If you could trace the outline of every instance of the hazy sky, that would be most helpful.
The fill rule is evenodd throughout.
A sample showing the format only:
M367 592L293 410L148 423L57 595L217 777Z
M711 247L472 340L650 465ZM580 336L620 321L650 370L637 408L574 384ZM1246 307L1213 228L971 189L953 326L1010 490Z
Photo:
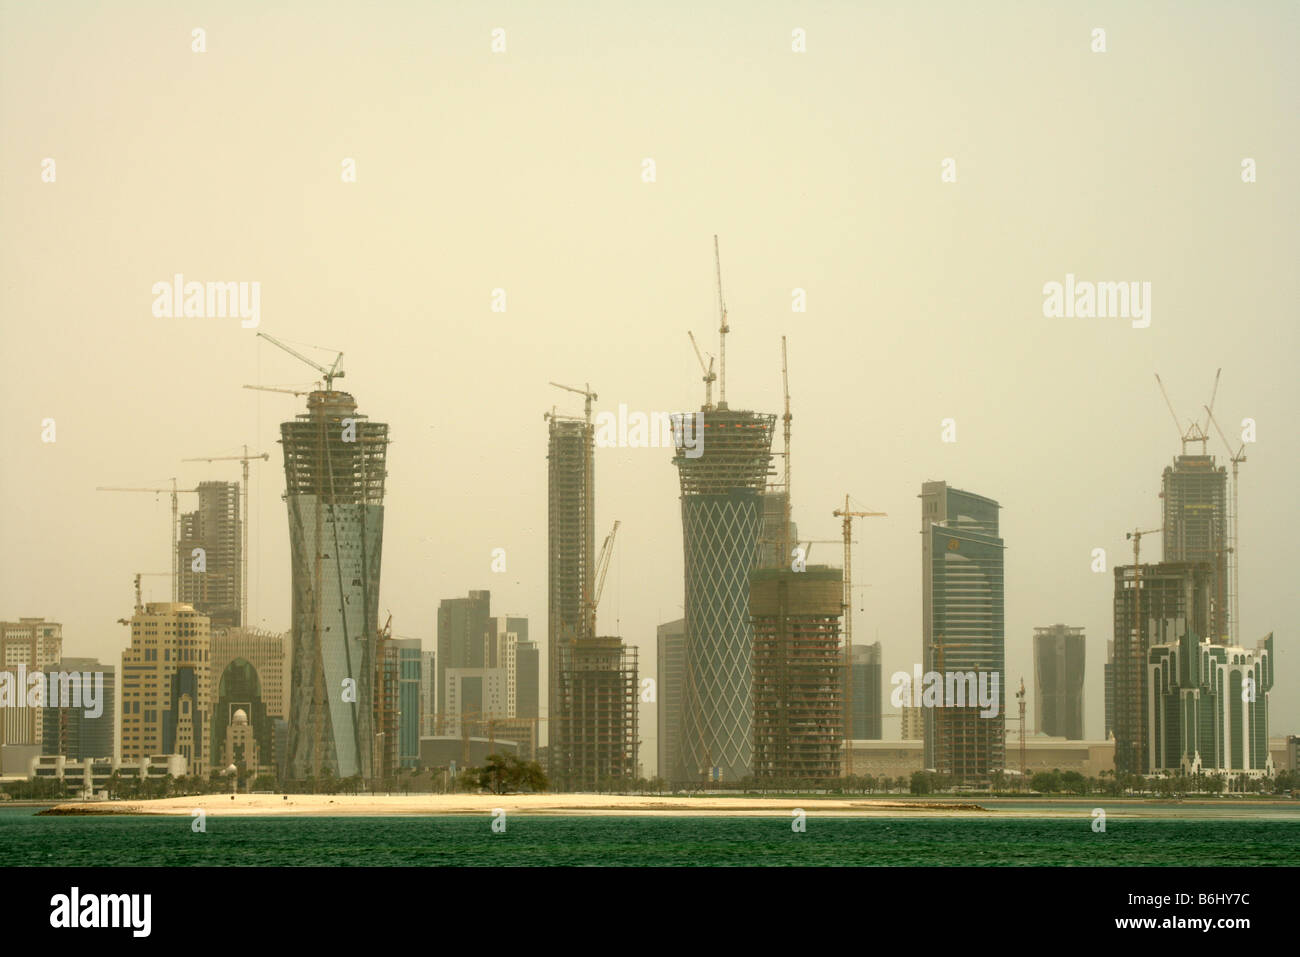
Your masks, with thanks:
M240 389L244 383L309 384L313 372L230 318L154 318L152 284L171 279L260 282L262 332L344 351L342 387L392 430L380 608L400 635L433 639L438 599L490 588L495 612L528 615L536 638L546 634L546 410L580 412L581 400L546 384L591 382L601 410L671 411L699 406L703 389L686 330L717 352L712 234L719 233L729 318L728 397L733 406L780 412L780 335L789 336L795 516L804 537L836 538L843 494L890 515L858 524L856 637L883 641L885 673L910 669L920 654L920 483L934 478L999 500L1005 541L1008 678L1031 686L1031 629L1059 621L1087 628L1086 735L1102 735L1102 664L1112 629L1112 576L1090 571L1091 549L1131 562L1125 530L1160 525L1159 473L1181 446L1152 374L1159 371L1182 418L1198 413L1223 367L1216 411L1232 436L1246 416L1259 425L1242 471L1241 598L1244 643L1277 633L1271 733L1300 732L1299 605L1293 561L1297 503L1297 185L1300 8L1293 3L735 3L702 10L697 3L0 3L0 310L6 356L0 491L0 617L41 616L63 622L66 652L121 660L135 572L169 569L169 497L95 492L95 485L155 486L239 477L238 464L181 464L182 457L236 454L243 442L273 458L253 466L251 554L253 624L288 628L290 567L278 423L303 409L301 398ZM641 648L643 673L653 676L655 625L682 615L682 545L677 480L669 449L600 449L597 460L597 539L622 520L600 622ZM1151 282L1151 320L1044 318L1043 285L1078 280ZM167 578L144 578L147 598L168 599ZM645 723L642 761L654 768L655 726ZM813 560L840 562L840 547L816 545ZM489 571L494 547L507 549L507 573ZM941 420L956 419L957 442L941 443ZM1107 52L1091 52L1093 27L1105 28ZM793 288L807 290L807 312L791 311ZM1257 183L1241 182L1244 157L1256 160ZM356 183L341 182L343 158L356 160ZM44 418L56 419L57 441L40 441ZM806 30L806 53L791 52L794 29ZM41 182L44 158L56 160L56 182ZM490 310L494 288L506 290L506 312ZM956 182L941 182L943 159L955 159ZM643 158L655 160L657 181L642 182ZM506 52L491 52L495 27L505 29ZM196 27L206 30L206 53L191 51ZM1142 557L1161 558L1153 535Z

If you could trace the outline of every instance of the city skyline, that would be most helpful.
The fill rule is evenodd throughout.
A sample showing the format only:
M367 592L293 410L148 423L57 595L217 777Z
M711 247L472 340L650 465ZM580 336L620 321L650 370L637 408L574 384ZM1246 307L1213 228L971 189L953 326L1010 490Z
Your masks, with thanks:
M1006 688L1032 676L1032 628L1063 619L1086 631L1085 738L1101 737L1103 650L1112 630L1113 567L1133 562L1125 532L1160 525L1160 475L1181 449L1152 373L1160 372L1180 420L1195 417L1223 367L1215 414L1232 440L1247 417L1260 427L1241 471L1241 645L1276 631L1275 734L1300 729L1299 658L1288 627L1300 610L1285 558L1300 452L1285 429L1296 403L1297 189L1279 170L1300 143L1283 117L1297 87L1285 30L1258 38L1240 21L1176 20L1139 10L1111 12L1112 50L1096 58L1045 12L962 11L911 23L852 13L840 29L810 11L807 61L789 57L785 15L762 6L743 24L703 10L683 37L671 24L609 19L608 93L553 55L578 43L536 11L513 11L507 63L463 39L490 25L456 10L445 32L365 24L361 49L337 24L299 52L289 26L267 21L250 33L228 12L205 13L212 44L201 62L174 35L188 23L92 15L84 32L56 9L25 30L26 13L6 8L0 48L9 71L46 92L28 103L18 82L0 90L7 137L0 199L13 226L0 237L0 295L15 372L6 382L0 610L63 622L68 654L120 661L135 574L170 566L168 496L109 496L94 488L238 480L239 465L182 463L192 456L271 452L250 471L249 626L280 632L291 627L290 556L275 438L302 399L241 389L245 383L310 388L311 373L234 320L154 317L152 284L172 276L261 282L261 327L327 364L336 349L366 411L392 427L381 610L430 649L439 599L491 589L500 608L546 620L545 411L580 412L547 382L593 382L599 410L692 410L704 396L687 329L708 354L718 351L711 235L719 234L730 319L729 388L755 410L781 407L779 336L788 335L798 477L793 510L803 536L833 540L844 492L890 516L855 528L856 638L881 641L884 673L912 668L921 636L913 511L918 483L938 479L997 498L1006 542ZM650 664L656 626L681 617L682 550L677 480L662 448L597 448L597 529L624 522L600 610L602 634L621 634ZM1152 282L1152 324L1043 316L1042 285L1068 275ZM209 125L235 95L260 138L252 151ZM1099 99L1111 108L1106 137L1080 140L1076 117ZM118 75L114 129L98 128L101 95L87 77ZM369 105L390 100L434 121L406 130ZM909 107L861 93L913 76ZM1214 81L1190 80L1181 64L1191 54L1224 64ZM335 78L328 65L339 55L359 57L358 79ZM276 71L240 75L267 50L282 51ZM145 600L168 601L167 578L148 577ZM47 68L65 54L87 65L76 76ZM719 36L761 66L717 55ZM39 159L59 161L57 183L39 181ZM1050 95L1023 80L1034 70L1053 77ZM1259 162L1258 182L1240 181L1241 157ZM356 157L357 183L339 182L339 163ZM644 157L657 159L658 182L641 181ZM839 561L835 546L815 545L812 559ZM1150 110L1126 109L1139 82ZM792 312L793 289L806 290L808 312ZM43 419L57 421L57 441L41 442ZM942 182L941 161L952 156L958 180ZM1008 107L1037 123L1009 129ZM505 549L506 572L491 571L494 548ZM1106 573L1092 571L1095 548L1106 550ZM492 311L494 289L506 291L506 312ZM1153 535L1141 559L1162 559ZM1228 463L1217 434L1208 451Z

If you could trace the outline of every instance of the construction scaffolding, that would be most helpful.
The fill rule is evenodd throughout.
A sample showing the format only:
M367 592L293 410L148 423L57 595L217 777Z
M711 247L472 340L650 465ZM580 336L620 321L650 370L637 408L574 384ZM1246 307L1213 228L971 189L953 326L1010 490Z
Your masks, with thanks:
M375 692L378 631L378 601L388 427L356 412L356 400L347 393L329 390L310 393L307 412L281 424L293 570L293 643L289 746L289 777L318 777L326 767L340 777L374 774Z
M844 653L839 639L842 610L842 572L826 566L808 566L802 573L784 569L756 569L750 573L750 605L753 634L753 775L760 780L791 783L828 780L840 774L841 745L844 735L843 668Z
M1163 471L1161 496L1164 510L1163 557L1165 562L1203 563L1211 567L1214 577L1211 587L1211 619L1204 635L1217 644L1228 644L1230 640L1230 623L1228 613L1228 554L1227 473L1225 467L1217 466L1213 455L1180 455Z
M636 778L639 742L638 731L639 680L637 650L616 637L585 637L573 641L570 651L570 668L564 686L565 695L562 705L566 720L551 733L560 740L568 761L562 784L570 789L598 789L616 780Z

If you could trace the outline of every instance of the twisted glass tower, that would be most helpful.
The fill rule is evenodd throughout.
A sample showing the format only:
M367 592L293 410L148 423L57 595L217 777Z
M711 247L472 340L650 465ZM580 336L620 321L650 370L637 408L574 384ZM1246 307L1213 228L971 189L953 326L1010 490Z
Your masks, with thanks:
M763 493L769 477L775 415L729 409L721 404L697 413L674 416L676 447L674 462L679 470L685 565L685 653L678 768L668 770L676 780L738 780L752 774L752 629L749 606L749 573L757 564L763 517ZM695 446L683 438L695 437Z
M370 778L375 747L374 697L384 490L388 427L356 413L356 400L348 393L330 390L310 393L307 412L281 425L292 563L292 619L293 649L287 773L290 778L318 777L327 768L340 778L358 774Z

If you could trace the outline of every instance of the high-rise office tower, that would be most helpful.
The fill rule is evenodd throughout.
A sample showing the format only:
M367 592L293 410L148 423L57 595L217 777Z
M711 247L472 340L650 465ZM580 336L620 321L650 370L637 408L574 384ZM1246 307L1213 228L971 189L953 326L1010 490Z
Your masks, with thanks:
M943 481L923 483L921 495L922 513L922 610L924 671L946 675L953 673L976 676L977 681L999 682L997 714L982 718L980 707L949 705L925 709L924 765L961 781L978 780L1005 766L1005 696L1004 542L999 536L998 503L992 499L950 487Z
M750 574L750 603L753 631L753 773L755 778L772 782L823 781L840 775L845 716L843 651L840 641L840 623L843 612L843 571L825 566L808 566L798 573L787 568L754 569Z
M1272 776L1274 768L1269 749L1268 726L1268 694L1274 683L1273 638L1271 632L1254 650L1202 641L1188 629L1174 643L1153 645L1148 657L1148 684L1151 690L1151 723L1147 732L1151 774L1166 770L1187 775L1221 773L1228 775Z
M569 672L568 653L573 642L584 632L584 603L591 587L596 557L594 553L594 429L586 420L553 415L549 415L548 469L548 618L547 641L548 762L552 773L562 773L567 761L560 746L568 716L563 712L564 676Z
M208 616L214 629L241 625L241 547L240 486L233 482L208 481L198 484L199 505L196 511L180 514L177 545L178 601L192 605L196 611Z
M48 755L63 755L74 761L114 757L116 714L116 671L113 665L106 665L93 658L65 658L51 666L51 672L60 676L60 692L57 700L47 699L42 710L42 753Z
M438 734L451 733L442 729L453 717L449 710L450 702L445 695L447 687L447 672L452 669L476 669L486 667L490 612L490 590L471 590L465 598L442 599L439 606L437 624L437 643L438 695L441 702Z
M684 689L685 645L685 618L661 624L657 629L657 674L656 697L658 775L670 782L690 780L683 772L680 759L681 712Z
M398 743L396 759L399 767L414 768L419 762L421 675L422 660L421 644L418 639L391 639L396 652L398 667Z
M528 641L528 621L526 617L506 616L493 616L487 620L485 640L484 663L485 667L504 668L507 675L507 701L508 717L518 717L519 676L518 657L519 644Z
M1209 632L1204 636L1216 644L1229 644L1227 553L1227 473L1224 467L1216 466L1213 455L1182 455L1176 457L1172 466L1167 466L1162 474L1163 528L1163 562L1182 562L1207 565L1211 570Z
M1033 641L1035 676L1035 728L1039 733L1075 740L1083 740L1083 721L1085 646L1084 628L1057 624L1052 626L1035 628Z
M436 716L439 698L437 681L438 683L437 655L436 651L423 651L421 656L420 699L420 710L421 716L420 733L421 737L434 735L436 731Z
M310 392L307 412L281 425L292 563L292 606L293 640L288 773L291 778L317 777L328 767L338 778L372 774L380 576L382 549L388 427L357 412L357 401L346 392L330 390Z
M849 737L853 740L880 740L882 736L882 679L881 646L879 641L869 645L854 644L851 650L852 662L851 674L852 688L851 696L846 698L849 703ZM845 677L846 684L851 678L846 672Z
M53 667L62 657L62 624L31 617L12 621L0 622L0 671L8 671L16 684L20 665L28 674L35 671L45 672ZM0 744L39 744L41 740L41 722L40 709L27 706L26 687L8 707L0 707Z
M208 618L184 603L150 603L138 605L131 621L131 644L122 653L121 760L131 765L157 755L180 755L186 759L188 774L206 776L209 770L211 733L208 718L211 712L210 629Z
M522 719L536 719L540 717L539 709L540 705L540 650L538 642L530 640L522 640L517 643L515 652L516 668L516 692L515 717Z
M753 630L749 610L750 573L759 560L758 546L763 523L764 493L771 468L774 415L730 409L724 401L695 413L673 416L676 445L674 460L679 472L683 529L685 585L685 675L680 745L684 772L693 780L736 781L751 775L753 768Z
M1149 746L1149 656L1152 646L1176 644L1188 633L1198 642L1208 635L1211 618L1212 567L1204 564L1166 563L1139 566L1117 566L1114 570L1114 695L1115 772L1147 774L1151 765Z

